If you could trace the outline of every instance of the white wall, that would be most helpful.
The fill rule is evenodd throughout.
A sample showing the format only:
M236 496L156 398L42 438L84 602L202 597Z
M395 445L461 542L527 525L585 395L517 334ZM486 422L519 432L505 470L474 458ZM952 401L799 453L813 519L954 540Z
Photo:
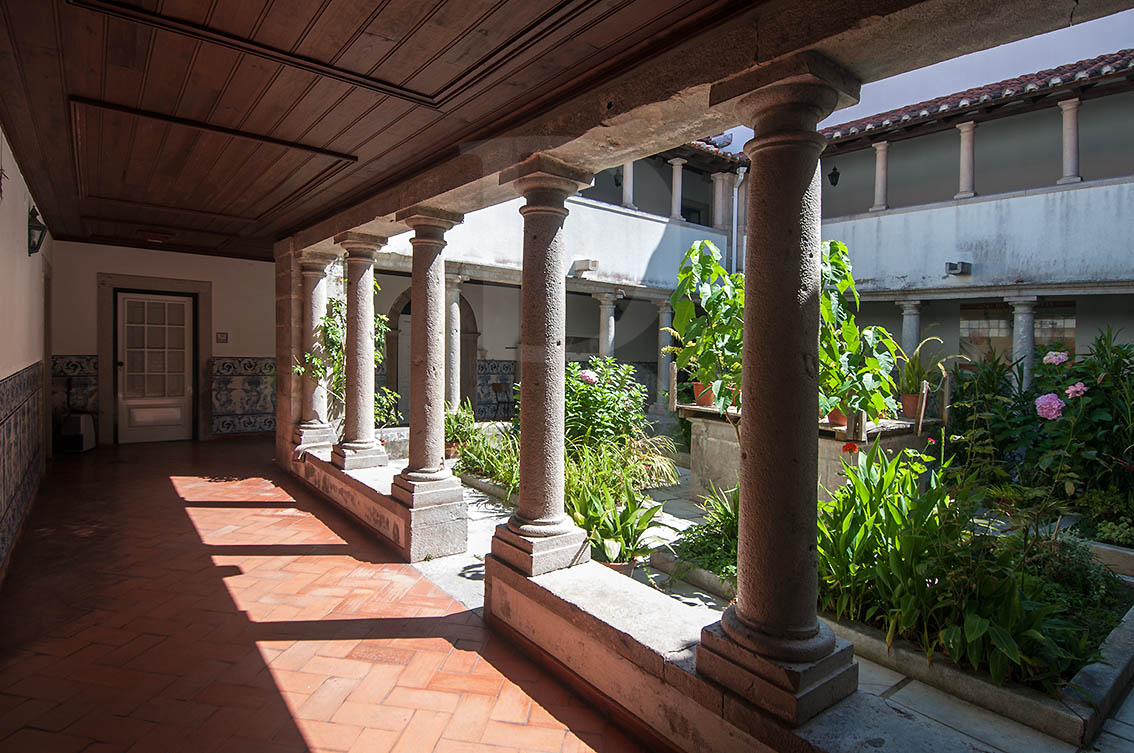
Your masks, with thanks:
M1086 353L1096 335L1109 325L1116 334L1116 341L1124 343L1134 343L1134 295L1101 295L1099 296L1081 296L1075 302L1076 324L1076 353Z
M97 274L107 273L212 282L213 356L275 356L275 300L273 263L190 254L58 241L55 246L53 289L53 354L95 354L97 350ZM215 343L215 331L228 332L228 343Z
M1134 91L1086 101L1081 104L1079 115L1080 172L1085 180L1099 179L1134 175L1134 136L1131 125L1134 121Z
M4 136L0 133L0 163L3 167L4 177L0 184L1 195L0 200L0 380L40 360L49 361L44 355L44 269L52 263L54 252L52 238L46 238L39 253L28 257L28 210L34 203L21 172ZM50 370L50 364L45 362L45 368Z

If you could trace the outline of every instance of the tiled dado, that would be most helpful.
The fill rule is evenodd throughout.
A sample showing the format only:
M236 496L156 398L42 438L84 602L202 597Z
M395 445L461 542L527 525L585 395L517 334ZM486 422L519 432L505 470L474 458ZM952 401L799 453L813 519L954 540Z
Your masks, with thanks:
M43 419L41 392L43 363L38 362L0 381L0 563L6 561L27 511L44 468Z
M515 404L514 387L516 376L516 362L508 360L487 359L477 361L477 388L474 412L477 420L484 421L492 420L501 421L512 420Z
M53 355L51 359L52 392L52 414L56 426L64 415L72 413L86 413L97 415L99 406L98 393L98 357L94 355Z
M276 362L274 357L214 357L209 364L212 383L212 429L214 434L223 435L253 432L271 432L275 430L276 420Z

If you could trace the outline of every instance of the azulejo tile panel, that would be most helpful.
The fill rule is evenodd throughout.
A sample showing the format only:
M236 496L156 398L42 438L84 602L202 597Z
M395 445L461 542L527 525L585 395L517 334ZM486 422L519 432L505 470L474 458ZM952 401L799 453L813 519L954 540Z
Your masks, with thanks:
M43 425L41 391L43 363L38 362L0 381L0 562L6 560L13 546L44 468Z
M234 434L252 432L270 432L275 430L276 365L274 357L218 357L211 360L210 367L212 386L212 430L214 434Z
M98 355L56 355L51 358L52 389L51 393L54 424L58 427L64 415L75 413L88 413L97 415L99 406L98 395Z
M515 404L514 387L516 376L516 365L514 361L489 359L477 361L477 388L474 412L478 421L507 421L513 417Z

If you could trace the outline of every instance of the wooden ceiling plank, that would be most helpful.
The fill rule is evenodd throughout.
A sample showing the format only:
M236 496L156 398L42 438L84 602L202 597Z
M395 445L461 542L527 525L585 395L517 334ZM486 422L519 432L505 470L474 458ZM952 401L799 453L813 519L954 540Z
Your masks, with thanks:
M306 36L292 48L295 53L308 58L333 62L337 60L346 47L352 42L380 11L382 3L378 3L373 0L331 0L324 12L314 19Z
M480 23L494 12L501 0L466 0L462 3L444 3L425 27L417 29L377 67L376 73L384 79L403 86L442 50L448 48L469 31L471 26ZM513 6L512 12L525 17L529 15L525 4L522 10Z
M182 206L156 205L148 202L123 199L112 197L91 196L84 199L82 203L84 213L97 214L111 213L116 210L146 212L155 222L170 221L161 219L164 215L221 220L242 227L256 224L256 217L237 216Z
M347 47L340 55L337 61L339 67L364 75L373 75L382 65L386 58L396 50L412 32L421 27L437 10L444 0L389 0L377 15Z

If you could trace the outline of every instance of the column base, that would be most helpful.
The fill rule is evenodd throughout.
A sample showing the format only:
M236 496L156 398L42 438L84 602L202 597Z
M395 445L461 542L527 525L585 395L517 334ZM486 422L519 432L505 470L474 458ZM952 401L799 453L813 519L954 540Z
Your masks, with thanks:
M523 536L510 529L506 523L496 527L491 546L491 554L528 576L535 576L581 564L590 561L590 547L586 532L578 528L556 535L544 537Z
M332 452L331 461L337 467L344 470L355 470L388 465L389 458L381 443L375 442L371 444L349 444L335 445Z
M881 211L886 210L889 208L885 203L881 205L875 205L870 207L868 211L873 212Z
M790 726L798 726L858 690L858 664L853 660L853 644L830 635L830 628L820 621L820 640L828 636L834 640L834 651L816 660L796 663L766 658L737 643L724 631L721 622L704 627L701 634L701 643L696 649L696 669L698 673L717 682L738 694L744 703L773 715Z
M292 441L294 445L308 448L333 445L336 438L334 431L329 425L316 423L308 424L301 423L295 426L292 437Z
M421 508L463 501L463 488L458 478L450 473L426 480L420 480L409 477L404 471L393 478L391 486L391 496L399 502L409 508Z
M1064 176L1057 180L1057 185L1068 184L1082 182L1082 176Z
M958 200L972 198L977 194L971 191L967 192L960 192L954 195L953 199Z

